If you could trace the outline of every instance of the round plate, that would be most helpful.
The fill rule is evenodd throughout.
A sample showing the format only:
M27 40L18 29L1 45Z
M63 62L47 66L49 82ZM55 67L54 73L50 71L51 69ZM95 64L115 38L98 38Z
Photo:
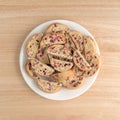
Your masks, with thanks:
M50 24L58 22L56 23L62 23L67 25L72 29L79 31L85 35L87 35L91 37L92 37L95 42L97 50L96 53L100 54L98 46L94 38L85 28L78 24L74 22L66 20L51 20L53 21L49 21L42 24L38 26L29 33L29 34L24 41L21 48L20 55L20 67L22 75L25 81L31 89L39 95L45 98L53 100L68 100L79 96L87 91L92 85L96 79L96 78L98 74L99 70L97 71L95 75L86 79L84 85L80 88L75 90L71 90L69 89L63 88L59 91L56 93L51 94L47 93L44 92L39 89L35 81L36 80L34 80L30 77L28 75L25 70L25 67L24 66L27 59L26 53L25 50L26 43L29 37L36 33L44 32L44 31Z

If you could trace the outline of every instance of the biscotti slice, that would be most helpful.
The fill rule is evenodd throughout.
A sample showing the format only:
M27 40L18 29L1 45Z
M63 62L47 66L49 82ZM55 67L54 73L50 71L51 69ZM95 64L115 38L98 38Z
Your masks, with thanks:
M65 80L66 80L66 79L69 75L72 79L74 75L75 75L73 70L72 69L61 73L55 73L50 76L50 77L59 82L61 82Z
M28 41L26 45L26 50L27 56L31 58L35 58L38 51L39 43L39 42L41 39L43 35L40 33L38 34L34 34Z
M71 37L77 49L80 50L81 54L83 51L83 43L84 45L83 40L83 34L75 30L71 30L69 33L69 34Z
M88 36L85 36L84 39L84 53L85 57L88 62L92 59L92 56L96 53L96 49L95 44L92 38Z
M52 55L50 58L50 63L56 71L63 72L71 69L73 65L73 64L74 63L65 61L57 59L55 59Z
M54 23L50 25L49 25L45 32L46 33L52 33L63 32L61 31L66 32L69 30L69 29L67 25L59 23Z
M75 50L76 48L76 47L71 37L67 32L65 35L65 37L66 41L65 46L71 49L71 50Z
M65 44L66 43L65 36L63 34L59 33L49 33L51 34L46 34L42 39L40 42L40 47L44 48L45 47L46 47L57 44Z
M46 50L46 48L39 48L37 55L37 59L41 61L42 63L49 64L49 60Z
M69 89L76 89L82 87L84 83L84 78L83 77L75 76L73 78L69 78L65 81L64 86L65 87Z
M78 69L85 70L90 70L92 68L90 66L83 56L80 52L81 51L77 50L75 52L74 50L73 60L76 66L80 68Z
M46 80L48 79L38 79L37 82L39 88L43 91L49 93L54 93L60 90L62 86L62 84L58 82L52 81Z
M35 73L38 75L44 76L48 76L52 74L54 71L55 70L51 67L43 63L36 59L30 59L28 60L31 65L31 68L34 72Z
M63 86L70 89L73 89L81 87L83 85L83 81L84 81L83 77L81 77L75 76L75 74L73 70L69 70L61 73L58 73L51 75L52 78L61 83L62 83Z
M99 68L100 66L100 56L96 54L97 55L92 56L92 58L90 62L90 67L92 68L88 71L85 71L83 75L85 77L89 77L95 74Z
M63 45L53 45L49 47L48 46L47 53L50 55L57 56L61 58L72 60L72 57L70 49L66 47Z
M37 79L39 79L41 77L37 74L36 73L32 68L32 65L30 60L27 60L26 64L25 65L26 72L27 72L29 76L36 80Z

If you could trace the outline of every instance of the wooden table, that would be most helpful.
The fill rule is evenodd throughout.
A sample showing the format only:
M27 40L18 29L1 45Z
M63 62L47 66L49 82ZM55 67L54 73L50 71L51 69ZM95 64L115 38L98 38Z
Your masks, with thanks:
M5 0L1 0L0 3L0 68L1 66L0 73L0 120L120 120L120 0L85 0L81 1L79 0L62 0L58 1L54 0L30 0L12 0L13 1ZM96 39L101 51L102 62L102 66L98 77L96 81L92 87L86 93L79 97L75 99L67 101L60 101L62 102L48 100L41 97L34 93L27 85L24 81L20 72L19 65L19 54L22 43L27 35L33 28L42 23L49 20L53 20L54 19L64 19L71 20L78 23L82 25L90 31Z

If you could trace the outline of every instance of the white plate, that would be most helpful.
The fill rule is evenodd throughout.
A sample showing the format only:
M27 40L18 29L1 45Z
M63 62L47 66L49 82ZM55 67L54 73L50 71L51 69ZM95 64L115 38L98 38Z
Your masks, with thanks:
M62 88L59 92L52 94L46 93L42 91L37 87L36 83L33 79L29 77L25 70L25 69L24 65L27 58L26 54L25 53L25 46L27 41L30 36L36 33L43 32L46 28L48 26L52 23L58 22L56 23L62 23L67 25L72 29L74 29L81 32L85 35L89 35L90 36L95 40L93 36L83 27L80 25L74 22L66 20L51 20L53 21L49 21L42 24L38 26L29 33L29 34L24 41L21 48L20 55L20 67L22 75L25 81L31 89L39 95L45 98L53 100L68 100L79 96L87 91L92 85L96 79L98 74L99 70L97 71L95 75L87 79L86 80L84 85L80 88L75 90L71 90L64 88ZM96 53L100 54L98 46L96 42L96 40L95 42L97 49Z

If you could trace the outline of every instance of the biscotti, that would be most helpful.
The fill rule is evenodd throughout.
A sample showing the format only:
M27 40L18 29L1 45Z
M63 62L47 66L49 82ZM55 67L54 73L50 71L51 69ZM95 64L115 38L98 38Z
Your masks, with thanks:
M90 70L92 68L90 66L83 56L80 52L81 51L77 50L75 52L74 50L73 60L76 66L80 68L78 69L85 70Z
M69 48L68 48L63 45L54 45L50 46L47 50L47 53L54 56L59 56L61 58L65 58L71 60L72 60L71 52Z
M38 51L37 56L36 54L37 59L41 61L42 63L49 64L49 60L48 55L46 49L47 48L39 48Z
M62 84L58 82L54 81L50 81L47 79L38 79L37 82L39 88L43 91L49 93L54 93L60 90L62 86Z
M63 33L69 31L69 30L68 26L60 23L54 23L52 24L46 28L45 34L46 33L55 33L62 32Z
M96 53L96 49L95 44L92 38L88 36L85 36L84 39L84 53L85 57L88 62L92 59L92 56Z
M39 43L39 42L41 39L43 35L40 33L38 34L36 34L31 37L30 38L27 43L26 48L26 52L28 57L33 58L35 58L37 53L38 53Z
M27 65L30 65L32 72L33 70L35 74L43 76L47 76L51 75L54 71L55 70L51 67L41 62L36 59L30 59L26 62L30 63Z
M52 56L50 58L50 63L56 71L63 72L71 69L73 65L73 63L71 62L66 61L57 59Z
M83 41L84 43L83 34L82 33L75 30L71 30L69 33L69 34L71 37L77 49L82 53L83 51L83 46L84 48L83 43L84 45Z
M97 55L93 55L91 61L90 60L90 65L91 69L89 71L85 71L83 75L85 77L89 77L95 74L100 67L100 63L101 65L100 60L100 56L96 54Z
M40 47L42 48L46 47L57 44L65 44L66 43L65 36L64 38L63 34L59 33L53 33L55 34L51 33L48 33L50 34L46 34L42 39L40 42Z
M66 71L62 73L53 74L51 77L57 81L61 83L62 83L63 86L67 88L72 89L78 88L83 85L84 78L83 77L75 76L75 74L73 70L68 70L70 71Z

